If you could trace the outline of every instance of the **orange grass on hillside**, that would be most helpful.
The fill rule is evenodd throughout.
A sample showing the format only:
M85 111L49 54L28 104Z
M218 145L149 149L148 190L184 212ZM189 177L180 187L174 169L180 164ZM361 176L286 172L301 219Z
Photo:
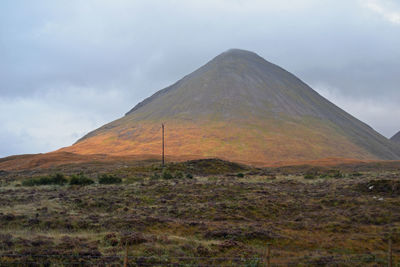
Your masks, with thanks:
M266 166L272 163L280 165L280 162L301 162L326 158L340 158L364 160L373 160L375 157L343 136L335 133L328 124L319 123L318 132L315 127L311 130L305 125L288 122L283 122L279 125L268 121L260 121L253 123L201 122L197 123L189 122L182 123L173 121L166 124L166 154L174 157L181 158L190 155L196 158L217 158L259 166ZM160 126L157 121L153 123L147 122L129 127L118 127L112 131L108 131L83 140L70 147L58 150L80 154L105 154L117 156L138 155L159 155L161 151L161 135Z
M101 163L114 163L119 162L128 165L142 161L150 160L156 162L161 162L160 155L151 154L143 155L135 155L117 156L102 154L89 154L83 155L67 152L51 152L53 153L23 155L7 157L7 158L0 159L0 170L9 171L29 170L40 169L46 169L63 165L70 164ZM331 167L341 165L366 165L374 163L400 163L397 161L362 161L354 159L336 158L326 158L324 159L309 161L290 161L268 162L260 164L251 164L252 166L259 167L273 167L294 166L307 165L312 166ZM206 158L193 155L184 155L180 157L175 157L168 155L166 156L167 162L180 162L197 159ZM239 163L246 164L243 162L237 162Z

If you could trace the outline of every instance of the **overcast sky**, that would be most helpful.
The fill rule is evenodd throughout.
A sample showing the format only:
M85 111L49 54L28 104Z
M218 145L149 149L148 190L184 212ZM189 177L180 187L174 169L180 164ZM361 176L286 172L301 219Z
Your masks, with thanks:
M132 108L137 102L188 74L228 48L238 48L250 50L293 73L334 103L388 137L394 135L400 128L400 2L393 0L168 0L56 0L1 0L0 5L0 157L16 154L46 152L70 145L87 132L121 116Z

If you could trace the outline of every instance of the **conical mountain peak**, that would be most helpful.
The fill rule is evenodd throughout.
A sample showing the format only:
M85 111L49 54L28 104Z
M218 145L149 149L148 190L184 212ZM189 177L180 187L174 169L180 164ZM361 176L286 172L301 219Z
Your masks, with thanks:
M223 68L229 66L231 67L240 67L241 64L249 64L249 67L260 67L260 65L269 65L277 67L255 53L247 50L237 49L230 49L220 54L203 67L210 67L210 65L216 65L220 68ZM242 71L240 68L236 70ZM230 70L235 70L234 68Z
M259 55L254 52L246 50L234 48L232 48L222 53L218 56L216 57L228 57L245 58L249 59L252 58L257 58L257 59L261 58Z
M158 92L137 105L126 114L140 118L145 114L147 119L184 118L194 120L209 116L213 117L217 116L227 119L242 118L249 115L258 117L273 116L280 116L279 113L294 115L322 115L315 107L314 102L319 96L310 88L293 75L281 68L265 60L253 52L237 49L231 49L219 55L197 70L170 86Z
M167 154L176 156L215 157L247 163L289 160L311 160L330 157L365 159L398 159L400 155L400 147L378 133L370 127L339 108L324 98L294 75L262 58L253 52L237 49L231 49L217 56L206 64L165 89L161 90L138 104L123 117L104 126L88 134L72 146L63 150L78 153L100 153L124 155L129 154L158 154L160 147L159 129L162 122L167 124Z

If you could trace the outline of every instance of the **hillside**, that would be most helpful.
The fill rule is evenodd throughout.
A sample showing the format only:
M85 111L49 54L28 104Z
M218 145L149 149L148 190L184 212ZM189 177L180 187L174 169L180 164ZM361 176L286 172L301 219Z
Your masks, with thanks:
M391 139L393 141L397 143L400 143L400 132L398 132L398 133L394 135Z
M197 70L138 104L123 117L101 127L85 136L72 146L60 150L81 154L142 155L159 154L161 146L160 129L161 123L166 123L166 155L195 158L214 157L251 164L261 164L272 161L311 160L326 158L381 159L388 160L400 158L400 149L370 127L339 108L321 96L298 78L281 68L265 60L253 52L233 49L221 54Z

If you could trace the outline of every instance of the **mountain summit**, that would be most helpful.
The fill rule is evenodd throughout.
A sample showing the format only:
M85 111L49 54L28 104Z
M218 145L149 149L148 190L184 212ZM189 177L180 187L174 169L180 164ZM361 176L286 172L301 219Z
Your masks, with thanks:
M259 163L275 161L304 160L312 160L331 157L362 159L400 159L400 148L396 147L387 139L362 122L353 117L324 98L295 76L252 52L236 49L231 49L219 55L206 64L169 87L161 90L138 104L123 117L101 127L85 136L72 146L61 150L83 154L101 153L118 155L141 154L159 154L161 145L160 130L161 123L166 123L166 155L200 157L215 157L247 163Z

